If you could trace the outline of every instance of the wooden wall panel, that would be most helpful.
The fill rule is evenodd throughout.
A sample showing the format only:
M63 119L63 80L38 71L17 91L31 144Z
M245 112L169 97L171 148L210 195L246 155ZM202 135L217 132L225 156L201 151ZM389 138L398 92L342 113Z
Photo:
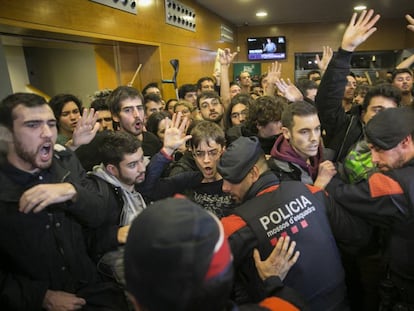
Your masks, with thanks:
M175 58L180 59L180 69L178 77L179 84L196 82L198 78L212 73L217 48L229 47L234 51L238 45L241 50L235 61L246 62L246 37L251 36L263 36L286 35L288 42L288 56L286 61L282 61L284 76L293 79L294 75L294 52L314 52L321 51L323 45L328 45L335 49L339 47L341 38L347 22L342 23L306 24L290 24L259 26L244 26L237 28L190 0L181 1L197 11L197 32L192 32L175 27L165 23L164 0L153 0L153 5L146 7L139 7L137 16L86 0L24 0L16 1L0 0L0 26L5 25L19 28L24 33L36 30L128 43L136 45L135 50L130 48L120 49L120 65L122 72L117 76L114 50L106 47L96 47L96 59L99 87L114 87L119 83L129 83L138 63L143 63L143 67L136 82L139 88L151 81L160 82L162 78L170 79L172 75L172 68L168 60ZM414 46L414 34L405 30L405 19L399 20L380 20L377 33L359 48L362 50L384 50L410 48ZM219 43L219 28L222 23L233 28L236 40L235 44ZM173 85L162 85L165 98L174 96ZM269 62L262 62L262 70L266 72Z
M98 89L111 89L119 83L116 74L115 67L114 48L110 46L95 46L95 58L97 71L98 81Z
M227 43L218 42L220 26L223 23L231 27L229 23L191 1L187 0L181 1L196 10L197 32L187 31L165 23L164 0L154 0L152 5L148 7L138 7L138 15L127 13L86 0L39 0L35 2L28 0L14 1L0 0L0 24L21 28L23 33L31 29L129 43L137 45L137 51L133 51L126 48L120 49L120 57L121 77L116 77L116 65L114 61L116 53L105 47L96 49L97 58L96 62L100 87L115 87L120 79L122 84L129 82L136 69L137 63L144 63L135 86L142 87L149 82L161 82L161 78L170 79L172 75L172 68L168 61L173 58L180 59L179 83L194 83L199 77L212 74L216 48L231 47L234 51L234 45ZM174 96L174 89L169 85L164 85L166 96Z
M179 71L177 78L178 85L189 83L194 83L201 77L206 75L211 76L213 71L213 62L215 58L215 53L212 51L189 48L179 46L163 45L162 48L162 59L169 61L167 62L163 62L162 75L163 73L163 79L171 79L173 73L173 69L169 62L170 59L178 58L180 64ZM166 99L175 97L175 93L173 84L163 84L163 94Z
M139 81L135 84L140 90L147 84L151 82L160 82L162 77L161 76L161 64L160 47L138 47L139 59L139 63L142 64L142 67L139 74Z
M163 43L190 47L201 49L215 50L218 44L220 23L225 23L230 26L227 22L191 1L181 1L196 9L197 16L197 32L188 31L165 23L164 0L154 0L152 5L148 7L138 7L138 14L134 15L86 0L38 0L34 2L30 0L11 1L5 0L0 0L0 22L10 24L21 25L26 28L29 24L33 29L46 30L53 30L57 32L79 34L88 34L93 37L137 42L159 44Z

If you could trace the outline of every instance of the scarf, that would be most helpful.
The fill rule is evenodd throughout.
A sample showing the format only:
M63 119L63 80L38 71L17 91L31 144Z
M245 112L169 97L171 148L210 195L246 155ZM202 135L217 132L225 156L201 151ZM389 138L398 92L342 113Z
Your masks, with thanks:
M121 226L130 225L135 217L147 207L144 200L139 192L133 191L132 192L125 188L125 185L120 182L117 178L110 174L106 171L102 162L100 165L94 166L93 171L90 173L102 179L108 183L120 189L124 205L121 212L119 225Z
M279 160L289 162L296 164L302 168L306 172L307 172L314 182L316 180L320 163L323 161L322 158L323 151L321 143L319 145L319 150L316 156L310 157L309 160L310 164L300 157L290 144L288 140L283 137L285 136L280 135L275 143L275 144L271 151L271 156Z

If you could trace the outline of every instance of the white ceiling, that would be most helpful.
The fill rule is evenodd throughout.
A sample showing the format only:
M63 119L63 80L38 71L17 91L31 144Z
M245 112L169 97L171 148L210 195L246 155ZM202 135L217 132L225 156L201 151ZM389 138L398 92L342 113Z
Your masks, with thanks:
M197 3L210 10L237 26L248 25L263 25L289 23L339 22L348 22L353 12L353 6L360 4L365 4L368 8L372 8L384 18L399 18L404 19L405 14L409 14L414 15L414 0L196 0ZM262 18L255 17L255 13L260 10L266 10L269 16Z

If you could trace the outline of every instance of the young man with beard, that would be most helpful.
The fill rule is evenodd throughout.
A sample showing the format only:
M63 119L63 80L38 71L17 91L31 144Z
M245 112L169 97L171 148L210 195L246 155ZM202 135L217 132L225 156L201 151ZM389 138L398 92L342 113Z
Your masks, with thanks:
M103 198L94 190L79 162L72 152L60 145L56 145L60 150L53 150L57 136L56 119L52 110L42 96L26 93L18 93L7 96L0 104L0 114L1 136L7 145L7 153L0 158L0 180L2 187L0 198L0 228L2 237L0 241L0 309L5 310L75 310L79 309L92 310L127 310L123 292L111 283L103 283L98 276L95 265L88 256L81 227L97 227L102 223L105 214Z
M215 83L212 77L201 77L197 82L197 93L199 94L206 91L215 91Z
M89 176L96 182L97 189L104 196L107 211L104 223L97 229L88 230L88 239L90 252L94 260L100 263L99 267L103 269L112 269L107 273L114 276L118 281L122 281L122 277L113 265L117 265L114 259L122 257L122 250L118 249L121 245L125 244L131 222L140 213L147 207L141 192L145 192L145 188L139 188L145 179L146 167L143 151L141 147L141 142L129 133L119 131L109 133L103 140L101 146L98 147L98 151L102 158L102 163L94 167ZM186 142L190 137L182 134L185 128L186 120L182 122L180 118L175 116L174 123L168 123L166 128L163 147L160 152L153 157L152 162L156 161L156 157L170 157L177 148ZM158 174L159 172L151 163L148 168L150 174Z
M371 118L385 109L399 107L401 99L401 93L399 89L388 83L383 83L370 88L365 96L364 101L360 106L360 118L364 125L368 123ZM371 155L370 150L364 137L361 137L359 141L353 146L352 146L342 162L343 163L343 178L351 183L356 183L362 179L366 179L369 174L376 170L371 160Z
M180 87L178 90L179 99L182 99L187 101L191 103L192 104L194 109L198 108L197 107L197 85L195 84L185 84L181 86Z
M353 73L351 73L347 75L347 83L346 83L343 97L342 102L342 106L345 112L347 113L351 113L351 109L353 108L354 104L355 91L357 84L356 79Z
M396 87L401 90L402 96L401 106L413 106L414 104L414 98L412 94L413 88L413 73L411 69L407 68L398 68L400 69L395 69L392 75L392 85Z
M245 71L242 71L239 76L239 81L242 95L243 94L250 94L252 83L251 77L249 72Z
M371 150L372 161L380 170L357 184L341 184L338 179L334 179L326 188L336 203L329 212L333 230L342 234L336 234L337 239L346 245L364 247L377 228L386 231L385 240L382 244L381 260L386 268L380 276L384 279L383 286L382 306L378 310L411 310L414 305L414 243L413 239L414 231L413 223L414 181L414 112L410 106L402 108L389 108L379 113L368 122L365 132L368 145Z
M271 168L282 182L286 180L298 180L304 183L313 185L324 188L336 171L332 162L328 161L323 161L323 151L321 143L321 127L316 109L312 104L305 102L293 102L282 112L282 134L277 139L271 151L271 157L268 162Z
M309 304L312 310L346 310L344 274L339 255L326 213L329 203L327 197L322 189L296 181L286 181L281 183L269 168L263 151L257 137L240 137L227 147L216 167L223 178L223 191L229 194L239 206L233 209L233 214L221 219L225 233L228 238L234 258L234 265L236 274L233 294L237 302L256 302L262 300L266 292L254 267L253 254L256 248L265 259L280 237L290 236L295 242L302 256L284 280L284 283L301 293Z
M121 86L112 91L107 101L111 111L113 120L118 124L119 130L130 133L142 142L142 148L145 156L150 158L160 150L162 146L162 144L158 138L153 134L144 130L145 112L144 106L143 104L144 100L142 95L139 91L132 87L125 86Z
M141 142L132 135L125 132L117 131L108 133L103 139L97 151L101 155L102 163L93 167L93 169L90 173L90 178L95 181L97 189L104 197L107 211L104 223L100 227L93 229L87 231L88 243L89 252L94 261L100 263L99 267L103 268L105 264L109 265L108 261L119 247L125 243L128 233L130 224L135 216L139 214L146 206L146 204L142 196L135 188L136 184L143 182L145 178L145 164Z
M222 128L224 128L224 122L223 118L224 114L224 106L222 102L220 97L217 92L206 91L200 93L197 98L197 106L200 112L202 119L207 121L211 121L217 124Z

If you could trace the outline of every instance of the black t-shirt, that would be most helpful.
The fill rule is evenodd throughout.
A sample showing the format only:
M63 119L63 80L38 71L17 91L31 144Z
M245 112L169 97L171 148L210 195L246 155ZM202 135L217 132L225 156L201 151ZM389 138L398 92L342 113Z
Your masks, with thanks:
M222 187L223 181L221 180L207 183L201 183L197 185L193 188L185 192L185 194L188 198L202 206L205 209L215 214L219 218L232 214L233 203L230 195L223 192Z
M157 136L150 132L143 132L143 136L142 147L144 152L144 156L151 158L153 156L158 152L159 152L162 147L162 143Z

